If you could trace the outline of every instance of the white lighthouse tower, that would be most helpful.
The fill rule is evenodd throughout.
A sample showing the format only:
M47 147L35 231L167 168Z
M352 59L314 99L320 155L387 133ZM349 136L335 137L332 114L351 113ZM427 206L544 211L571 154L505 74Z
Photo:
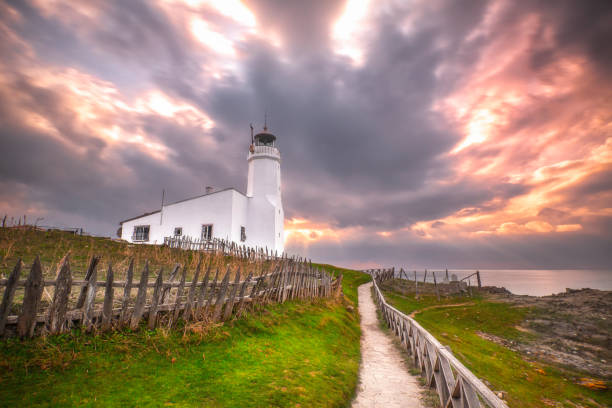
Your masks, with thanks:
M247 195L249 199L248 210L248 224L250 232L249 240L272 243L273 248L268 248L282 254L284 250L284 212L282 204L281 189L280 153L276 145L276 137L269 132L265 124L263 131L253 136L247 159L248 163Z

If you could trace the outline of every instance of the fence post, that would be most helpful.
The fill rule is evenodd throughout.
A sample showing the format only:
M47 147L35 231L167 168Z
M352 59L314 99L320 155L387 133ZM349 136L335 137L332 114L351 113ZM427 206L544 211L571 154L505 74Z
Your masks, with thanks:
M214 300L214 293L216 288L218 284L219 270L217 266L215 274L214 279L211 283L210 293L208 297L208 299L206 303L206 307L207 307L211 306Z
M183 296L186 278L187 268L183 265L182 272L180 282L177 290L173 312L169 319L169 326L172 326L178 319L180 313L181 297Z
M201 270L202 259L202 255L200 255L196 269L188 295L187 300L183 313L183 320L188 321L192 315L195 316L194 312L195 308L194 303L196 298L195 293L197 289L197 285L199 277Z
M130 325L130 329L136 329L138 325L143 314L146 300L146 294L148 282L148 274L149 272L148 261L147 259L143 270L138 288L138 291L133 313L131 318Z
M21 270L21 258L19 258L13 270L9 276L5 289L3 296L2 302L0 305L0 337L4 335L5 329L6 320L9 314L11 305L13 300L16 289L17 284Z
M114 275L110 261L109 263L106 282L104 302L103 306L102 325L102 330L107 330L111 328L111 324L113 304L114 289L113 287Z
M148 329L153 330L157 323L157 318L158 308L160 303L161 293L163 282L163 268L161 268L156 279L154 289L151 306L150 306L148 318Z
M246 288L250 281L254 273L250 272L243 283L239 294L239 304L238 304L236 313L237 317L240 317L244 306L246 296L245 294Z
M132 285L134 264L134 260L135 259L131 258L126 275L126 283L124 287L124 291L123 295L122 304L119 321L122 326L127 323L128 319L128 314L127 310L130 299Z
M91 276L96 269L100 258L96 256L92 256L85 277L85 281L90 282ZM76 304L76 308L79 309L83 307L85 300L87 292L87 284L81 288L81 292L78 299Z
M93 306L95 302L95 298L97 286L97 267L95 267L92 272L86 286L86 295L83 307L82 319L81 323L83 327L87 330L89 330L92 324L92 318Z
M226 303L223 315L223 319L224 321L229 319L233 310L234 302L235 297L238 289L240 278L240 267L238 267L235 278L230 295Z
M229 266L228 266L219 291L215 305L213 316L213 321L217 321L221 315L221 310L229 282L229 276L231 271Z
M176 274L177 275L180 268L180 265L177 263L174 268L170 275L168 283L172 283L176 278ZM164 285L163 291L162 291L160 304L164 304L166 299L166 297L169 293L171 289L170 285L169 287Z
M478 288L480 289L482 287L481 282L480 272L477 270L476 274L477 278Z
M212 260L212 256L208 263L207 270L203 279L201 285L198 295L197 304L195 307L194 319L199 319L203 316L204 306L205 308L206 293L209 280Z
M437 300L440 301L440 296L439 289L437 285L437 279L436 281L435 271L432 271L433 278L434 282L435 289L437 297Z

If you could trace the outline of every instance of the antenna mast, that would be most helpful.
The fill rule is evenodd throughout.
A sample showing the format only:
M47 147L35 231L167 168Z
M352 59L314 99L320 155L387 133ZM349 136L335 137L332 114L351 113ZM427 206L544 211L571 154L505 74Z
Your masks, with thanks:
M163 217L163 210L165 199L165 189L162 189L162 196L160 212L160 225L162 225Z

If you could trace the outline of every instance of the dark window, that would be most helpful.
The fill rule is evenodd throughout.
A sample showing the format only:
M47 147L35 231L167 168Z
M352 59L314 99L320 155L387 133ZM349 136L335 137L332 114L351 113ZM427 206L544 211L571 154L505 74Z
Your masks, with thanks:
M182 227L175 227L174 230L174 236L182 236Z
M142 225L138 226L134 226L134 229L132 239L134 241L147 241L149 240L149 236L150 226L148 225Z
M241 229L240 238L242 242L246 241L246 228L243 226L241 226Z
M201 239L204 240L208 240L212 239L213 224L208 224L206 225L202 225L201 235Z

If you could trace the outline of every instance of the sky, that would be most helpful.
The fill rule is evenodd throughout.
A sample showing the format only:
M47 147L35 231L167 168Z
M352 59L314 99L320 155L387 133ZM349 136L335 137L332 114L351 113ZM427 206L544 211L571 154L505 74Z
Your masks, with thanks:
M0 0L0 213L45 225L82 227L93 234L115 236L119 221L159 208L163 188L168 202L204 193L205 186L245 190L250 123L260 130L267 111L269 129L277 135L281 153L287 251L325 262L360 268L398 265L415 268L612 268L612 4L607 0L474 1L410 0L287 0L186 0L114 1Z

